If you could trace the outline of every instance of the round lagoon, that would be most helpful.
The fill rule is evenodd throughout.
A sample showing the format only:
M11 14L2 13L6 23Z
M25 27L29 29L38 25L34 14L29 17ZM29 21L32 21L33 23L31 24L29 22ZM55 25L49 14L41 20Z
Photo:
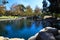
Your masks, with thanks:
M26 40L32 36L33 36L43 28L42 21L35 21L27 19L24 20L23 18L22 20L18 20L10 21L1 21L0 24L0 36L2 36L12 38L24 38Z

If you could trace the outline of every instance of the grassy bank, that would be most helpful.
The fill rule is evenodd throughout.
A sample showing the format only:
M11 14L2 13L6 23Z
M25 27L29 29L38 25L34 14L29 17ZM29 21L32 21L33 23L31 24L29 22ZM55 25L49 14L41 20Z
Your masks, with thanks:
M0 16L0 21L4 21L11 20L18 20L23 18L27 18L26 17L14 16Z
M0 16L0 21L10 20L14 20L18 18L18 16Z
M18 16L1 16L0 19L13 19L18 18Z

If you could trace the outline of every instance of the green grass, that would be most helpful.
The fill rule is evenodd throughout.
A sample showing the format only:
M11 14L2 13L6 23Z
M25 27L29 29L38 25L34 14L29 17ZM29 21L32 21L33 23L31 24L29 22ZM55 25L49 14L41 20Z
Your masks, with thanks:
M18 18L18 16L1 16L0 19L13 19Z

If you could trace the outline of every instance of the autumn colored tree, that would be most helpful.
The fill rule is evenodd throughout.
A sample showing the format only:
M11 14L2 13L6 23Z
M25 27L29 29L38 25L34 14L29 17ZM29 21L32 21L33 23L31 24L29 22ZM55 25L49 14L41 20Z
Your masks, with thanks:
M12 15L18 15L22 16L24 12L24 8L25 9L24 5L20 4L13 6L11 9L14 14Z
M36 15L40 15L41 13L41 11L39 7L37 5L34 11L35 16Z
M4 6L0 6L0 15L4 15L6 11Z
M6 9L5 4L9 2L6 0L0 0L0 15L4 15L6 11Z

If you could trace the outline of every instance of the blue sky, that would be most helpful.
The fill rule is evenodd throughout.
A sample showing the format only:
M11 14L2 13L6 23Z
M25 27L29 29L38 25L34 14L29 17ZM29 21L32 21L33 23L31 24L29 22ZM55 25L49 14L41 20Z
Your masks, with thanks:
M42 1L44 0L6 0L10 3L6 4L6 8L9 10L12 5L21 4L23 4L25 6L30 5L32 9L33 7L33 9L37 6L40 8L42 8Z
M21 4L23 4L25 6L30 5L32 9L35 9L36 5L37 6L40 8L42 8L42 4L43 6L42 1L44 0L6 0L10 3L6 4L7 11L8 10L9 10L12 5Z

